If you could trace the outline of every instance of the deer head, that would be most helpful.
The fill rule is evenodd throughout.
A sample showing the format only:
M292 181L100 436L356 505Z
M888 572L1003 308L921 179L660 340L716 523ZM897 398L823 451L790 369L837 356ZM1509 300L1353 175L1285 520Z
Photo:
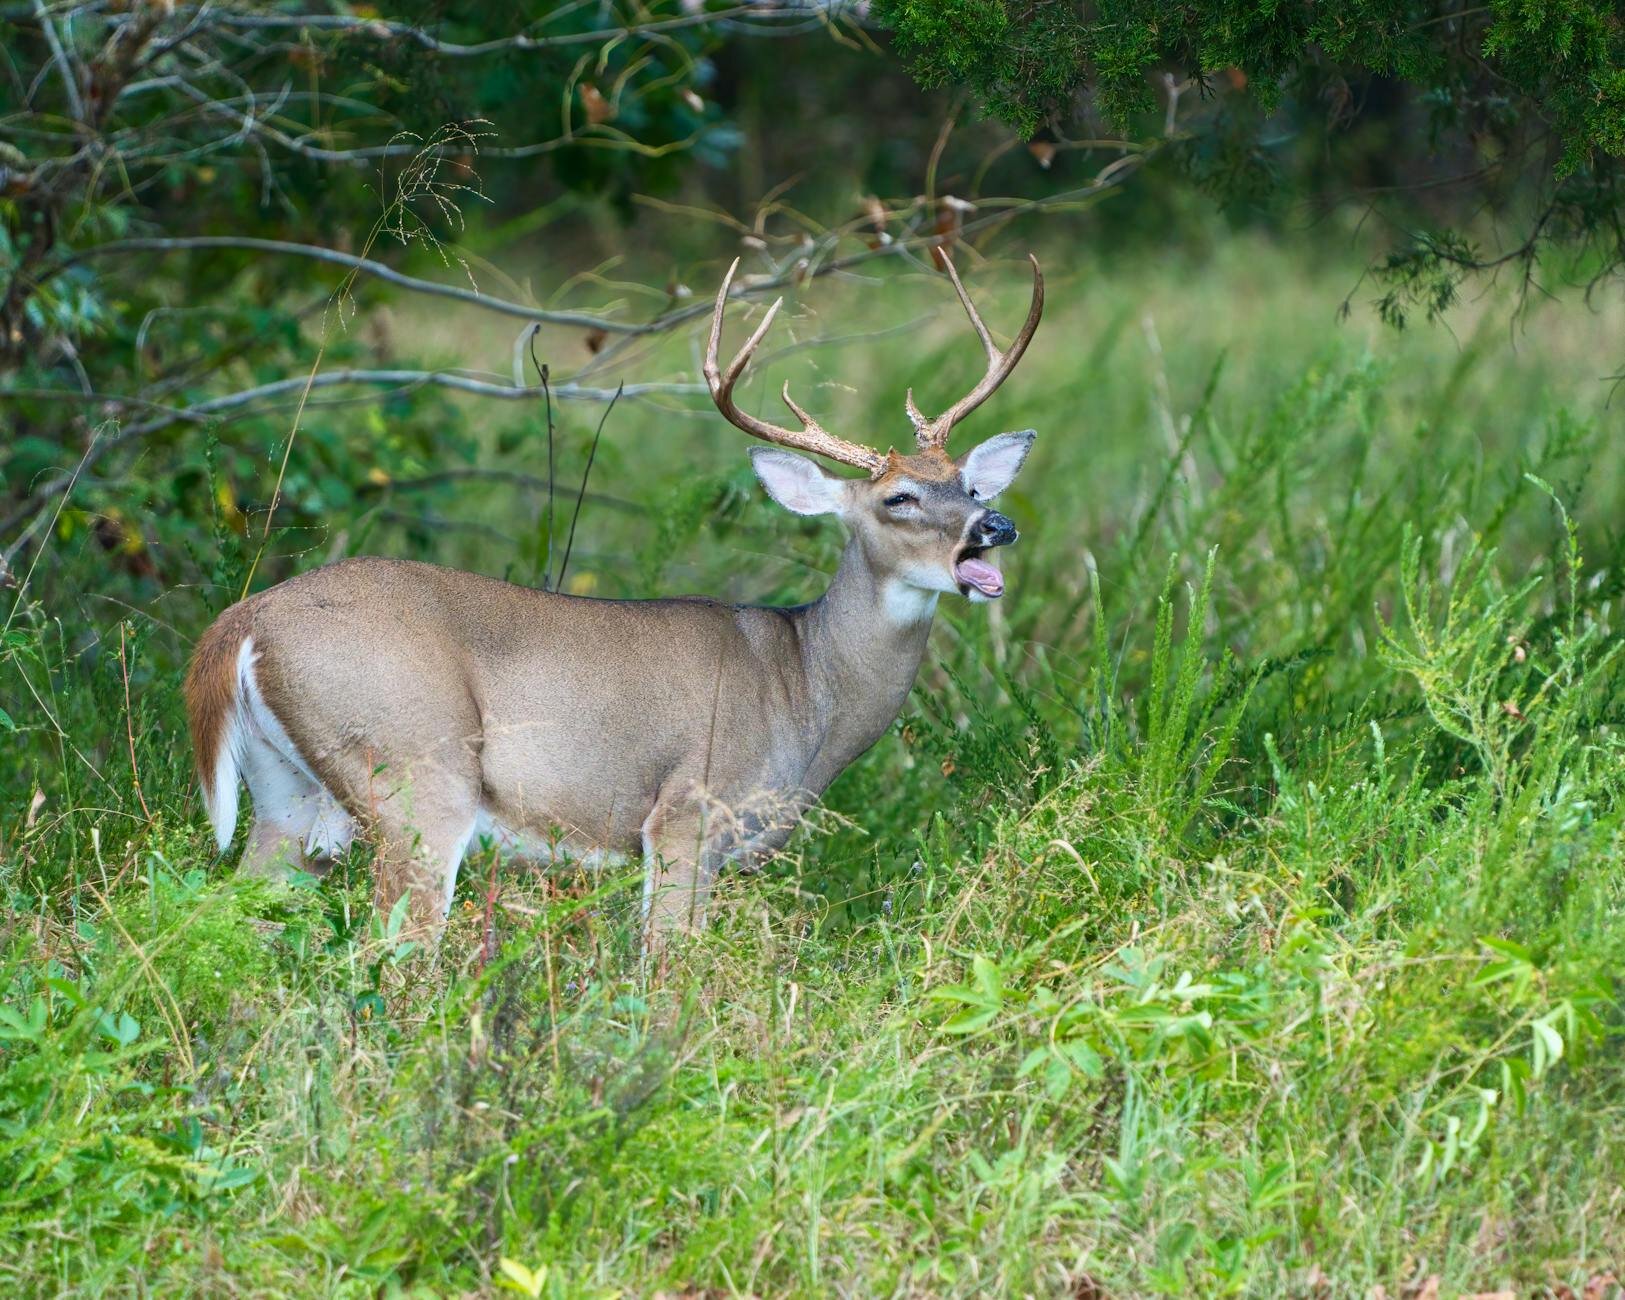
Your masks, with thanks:
M973 601L997 600L1005 585L993 551L1019 537L1013 522L990 507L993 499L1013 481L1034 441L1034 431L998 434L955 460L945 449L952 428L1001 386L1022 356L1039 324L1044 300L1043 278L1034 258L1031 308L1018 335L1007 349L998 349L945 252L941 260L987 354L987 371L971 391L934 419L921 414L909 389L904 408L916 432L914 453L884 452L831 435L791 398L787 383L780 396L801 425L799 430L771 424L740 410L733 399L734 387L783 301L776 301L725 370L718 356L724 312L738 260L731 266L716 297L703 371L720 412L740 429L776 446L752 449L753 466L766 491L782 506L801 515L834 514L849 528L866 562L878 577L923 592L961 593ZM808 452L867 471L867 479L836 477L799 452Z

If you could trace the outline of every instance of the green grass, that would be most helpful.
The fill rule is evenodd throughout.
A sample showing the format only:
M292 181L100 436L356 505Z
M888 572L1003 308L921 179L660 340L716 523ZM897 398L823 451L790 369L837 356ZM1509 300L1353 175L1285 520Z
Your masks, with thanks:
M365 855L289 892L240 884L212 857L180 728L177 664L219 593L144 593L141 618L49 586L6 625L0 699L15 727L0 784L7 922L0 965L0 1284L9 1293L720 1295L1361 1295L1581 1286L1625 1259L1625 1023L1615 974L1625 965L1625 764L1618 631L1621 469L1596 339L1625 337L1619 315L1547 307L1512 341L1498 303L1441 331L1399 337L1330 318L1352 276L1261 246L1236 243L1205 264L1088 268L1052 253L1051 313L1029 360L977 427L1038 427L1034 463L1001 505L1024 529L1004 604L944 611L905 722L841 779L812 828L763 873L726 882L716 924L658 988L641 978L628 932L637 883L466 870L440 965L428 970L369 909ZM607 433L598 485L640 503L646 517L588 510L574 575L596 590L804 597L836 555L834 530L774 513L749 491L739 437L718 424L628 408ZM922 374L928 410L975 352L947 314L924 329L779 363L831 426L852 436L901 439L901 375ZM817 289L800 333L883 328L943 302L941 284ZM535 503L470 484L453 507L533 540ZM500 574L524 558L484 535L438 530L434 554ZM413 535L356 509L346 545L401 551ZM90 594L104 580L68 539L58 557ZM974 280L997 322L1019 313L1019 283L994 294ZM534 468L534 442L501 456L495 427L484 462ZM649 378L688 365L676 346L646 361ZM442 317L417 342L451 348ZM236 561L199 555L199 581Z

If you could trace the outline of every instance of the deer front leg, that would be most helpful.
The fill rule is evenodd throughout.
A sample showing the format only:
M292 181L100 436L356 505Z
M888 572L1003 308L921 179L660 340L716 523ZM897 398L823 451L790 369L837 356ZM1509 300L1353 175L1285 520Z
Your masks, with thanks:
M691 803L657 805L641 828L645 871L643 908L644 940L651 954L663 952L674 935L696 932L703 928L707 906L720 859L716 849L708 841L703 810Z
M397 789L378 806L371 821L376 850L375 908L386 921L401 898L407 895L407 930L431 952L437 949L445 925L460 865L475 827L478 810L478 786L447 771L429 771Z

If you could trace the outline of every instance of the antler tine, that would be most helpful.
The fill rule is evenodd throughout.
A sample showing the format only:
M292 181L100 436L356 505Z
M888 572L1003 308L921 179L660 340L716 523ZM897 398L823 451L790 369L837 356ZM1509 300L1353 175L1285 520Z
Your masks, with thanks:
M941 252L943 263L958 297L979 337L983 344L990 362L997 362L1001 354L963 285L962 281L950 256L945 249Z
M907 414L916 432L917 441L921 439L928 433L931 422L919 409L913 398L912 387L906 390L905 406Z
M828 433L790 397L788 383L783 386L782 399L804 427L798 431L769 423L740 410L733 400L733 388L773 320L783 300L776 301L724 370L719 363L719 346L726 303L739 262L736 257L725 276L715 302L703 367L707 383L719 411L735 426L767 442L802 450L876 473L887 463L879 452Z
M1036 258L1029 254L1034 280L1032 300L1028 315L1020 331L1009 347L1001 351L996 345L970 298L946 250L939 250L952 284L988 356L988 368L983 378L967 395L934 419L925 417L915 404L910 390L905 408L915 428L917 443L921 449L944 447L954 426L989 397L1011 373L1029 345L1041 318L1044 302L1043 276Z

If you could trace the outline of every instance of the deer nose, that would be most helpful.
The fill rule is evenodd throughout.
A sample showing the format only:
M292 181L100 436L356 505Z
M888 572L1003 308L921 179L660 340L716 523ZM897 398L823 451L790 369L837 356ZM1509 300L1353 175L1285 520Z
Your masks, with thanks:
M986 546L997 546L1010 544L1017 540L1019 534L1011 519L995 511L987 511L977 522L973 530L973 538L978 544Z

